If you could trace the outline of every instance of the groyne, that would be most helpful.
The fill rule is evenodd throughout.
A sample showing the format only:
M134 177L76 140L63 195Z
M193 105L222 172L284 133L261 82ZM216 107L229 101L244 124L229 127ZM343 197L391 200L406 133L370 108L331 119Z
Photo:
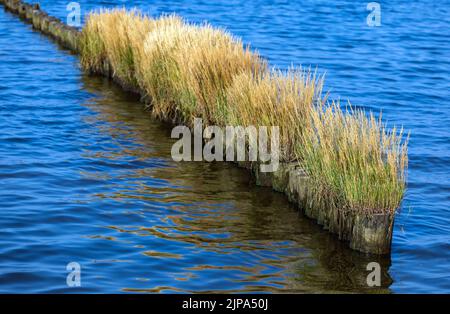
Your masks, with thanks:
M294 204L308 217L314 219L328 231L337 235L340 240L347 241L352 249L363 252L382 255L390 253L395 211L377 212L337 208L326 202L318 202L316 195L317 191L312 188L311 178L298 162L287 162L281 163L278 170L274 172L260 172L259 162L237 162L238 166L248 169L253 175L257 185L271 187L276 191L286 194L289 200ZM33 28L52 38L64 47L76 53L80 52L81 33L75 28L67 25L61 20L51 16L42 10L38 4L30 4L17 0L0 0L7 10L17 15L34 26ZM139 94L144 102L151 102L146 92L137 86L126 81L115 75L113 70L108 62L104 62L95 72L110 78L127 90Z

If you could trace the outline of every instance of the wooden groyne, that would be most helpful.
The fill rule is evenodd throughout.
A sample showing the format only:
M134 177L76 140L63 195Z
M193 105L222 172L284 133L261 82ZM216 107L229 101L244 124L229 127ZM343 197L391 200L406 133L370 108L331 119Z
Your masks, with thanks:
M79 32L76 28L69 26L56 17L49 16L47 13L40 9L39 3L31 4L16 0L0 0L0 3L4 4L6 10L16 14L23 19L29 22L33 25L33 28L54 39L65 48L77 52L78 50L78 42Z
M354 210L337 210L326 204L317 204L313 199L308 176L300 167L298 163L282 163L276 172L261 172L258 162L237 162L238 166L248 169L254 177L257 185L271 187L276 191L286 194L290 202L294 203L308 217L314 219L328 231L338 236L340 240L347 241L352 249L363 252L382 255L390 253L394 218L395 213L389 212L379 214ZM80 47L80 33L76 28L68 26L60 19L50 16L40 8L39 4L30 4L17 0L0 0L7 10L15 14L33 25L33 28L52 38L64 47L78 54ZM105 63L99 74L111 78L125 89L140 94L143 102L149 102L143 91L131 87L113 75L110 65Z

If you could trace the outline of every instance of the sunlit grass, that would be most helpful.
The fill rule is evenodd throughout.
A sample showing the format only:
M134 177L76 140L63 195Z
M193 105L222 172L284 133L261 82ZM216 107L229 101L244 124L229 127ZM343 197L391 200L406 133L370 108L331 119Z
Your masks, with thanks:
M360 111L342 109L336 103L329 104L322 95L323 78L309 71L294 69L284 72L269 69L267 62L254 51L243 45L242 41L223 30L215 28L207 24L199 25L190 24L174 15L152 19L135 10L116 9L92 13L88 18L80 40L82 65L86 70L99 73L109 69L114 77L126 85L140 89L151 101L152 113L159 118L191 125L194 117L202 118L205 124L230 125L280 126L281 161L296 161L310 175L316 201L338 209L368 212L380 212L393 211L399 206L405 190L405 173L407 165L406 143L402 142L402 131L389 130L377 119Z
M376 119L373 114L366 115L363 111L350 109L345 112L336 102L322 106L318 106L310 112L310 127L305 129L299 136L299 143L296 147L299 160L311 178L315 190L313 194L317 201L326 206L343 210L353 210L373 213L392 212L400 205L405 189L405 173L407 165L407 149L406 142L402 141L403 130L389 130L382 124L381 119Z
M324 101L321 97L323 79L310 72L299 69L293 69L286 72L276 71L269 71L257 76L248 73L244 73L236 77L232 85L227 91L228 115L229 124L247 126L251 125L260 126L280 126L280 156L282 161L291 161L296 159L295 149L299 144L298 140L304 129L308 127L310 113L315 105Z

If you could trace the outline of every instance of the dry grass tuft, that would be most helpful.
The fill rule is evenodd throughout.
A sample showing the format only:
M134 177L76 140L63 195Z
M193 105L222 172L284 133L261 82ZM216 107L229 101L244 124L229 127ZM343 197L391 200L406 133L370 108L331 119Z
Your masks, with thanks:
M242 73L257 73L265 70L265 64L256 53L252 53L248 48L244 49L243 43L222 30L215 29L208 25L199 26L186 24L178 25L171 24L159 28L149 34L145 41L141 54L142 58L140 82L142 87L154 101L153 103L154 113L158 116L188 123L195 117L202 117L205 124L224 124L226 105L225 91L232 84L234 77Z
M392 212L397 209L402 199L405 188L405 175L407 164L407 145L402 140L403 130L398 131L394 128L391 132L382 124L381 119L376 119L372 113L368 117L363 111L350 109L346 113L337 103L324 106L319 106L310 112L310 121L311 125L303 134L299 134L300 142L297 146L297 153L302 165L312 179L316 201L322 202L326 206L343 210L353 210L370 213Z
M407 164L406 142L402 142L402 130L389 130L371 114L367 117L362 111L342 110L338 104L328 104L322 96L323 78L309 71L291 69L286 73L268 70L267 62L226 31L207 25L192 25L173 15L152 19L135 10L116 9L91 13L83 30L80 41L82 66L88 71L102 73L109 70L112 76L126 85L143 91L151 101L153 114L159 118L191 125L194 117L202 118L205 124L256 126L280 126L281 161L297 160L308 173L314 185L316 201L335 208L365 212L391 212L399 206L405 189L405 175Z
M307 126L308 118L310 112L316 103L320 103L324 101L321 97L323 78L319 77L309 71L304 71L300 69L292 69L285 73L278 71L267 72L259 76L255 76L249 73L243 73L235 79L232 86L227 90L228 116L229 123L233 125L276 126L280 126L280 156L282 161L291 161L296 159L295 148L298 144L298 137Z

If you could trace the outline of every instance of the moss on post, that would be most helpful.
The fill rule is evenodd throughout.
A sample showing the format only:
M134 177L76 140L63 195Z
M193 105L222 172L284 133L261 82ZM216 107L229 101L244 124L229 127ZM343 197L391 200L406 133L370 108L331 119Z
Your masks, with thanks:
M389 213L385 214L371 214L373 215L356 214L353 224L353 228L350 243L350 247L355 250L375 254L389 254L391 249L392 236L394 219L394 215Z

